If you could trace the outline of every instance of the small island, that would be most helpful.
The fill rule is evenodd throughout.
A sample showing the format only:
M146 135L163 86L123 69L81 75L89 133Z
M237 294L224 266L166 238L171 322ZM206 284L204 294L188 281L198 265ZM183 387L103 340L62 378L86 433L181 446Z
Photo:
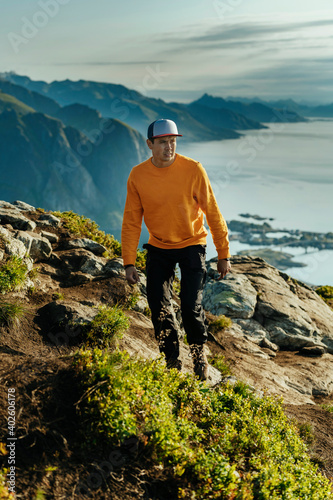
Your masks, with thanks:
M228 227L230 231L230 240L234 240L251 245L260 246L269 246L273 245L283 247L287 246L292 247L301 247L305 249L306 254L309 248L315 248L319 250L333 249L333 232L323 233L297 230L279 229L274 229L269 223L265 222L261 224L235 220L232 220L228 222Z

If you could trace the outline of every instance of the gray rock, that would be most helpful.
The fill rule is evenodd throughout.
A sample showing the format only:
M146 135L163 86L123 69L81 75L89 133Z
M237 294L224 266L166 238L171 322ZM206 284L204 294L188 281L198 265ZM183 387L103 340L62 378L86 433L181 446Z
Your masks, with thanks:
M27 253L27 250L23 242L13 238L12 238L7 242L5 244L5 251L8 255L12 256L16 256L22 258L24 258Z
M271 350L271 351L275 352L279 351L279 346L273 343L269 340L267 338L263 338L259 343L260 347Z
M23 243L26 249L26 251L29 255L30 253L33 237L27 232L25 231L17 231L15 235L15 239Z
M78 286L89 282L92 281L92 276L83 273L79 271L77 272L72 272L67 281L67 286Z
M300 350L299 354L303 355L304 356L318 357L323 355L326 353L326 349L324 347L320 346L315 346L311 347L305 347Z
M50 323L50 326L55 325L61 325L70 323L73 324L78 325L91 322L98 313L98 309L84 305L78 302L69 300L66 300L61 302L54 301L43 307L38 311L40 315L46 315Z
M5 241L6 239L10 239L12 236L9 230L5 228L2 226L0 226L0 238Z
M17 201L12 202L12 205L16 207L22 211L36 211L36 208L29 204L22 201L17 200Z
M140 296L139 300L138 301L133 308L136 311L143 313L145 313L149 307L146 297Z
M106 253L106 248L102 245L94 241L87 238L79 238L77 239L71 239L66 242L65 247L68 249L82 248L88 250L96 255L102 255L105 251Z
M32 259L36 261L50 258L52 251L52 247L48 239L44 238L40 235L36 233L29 233L32 238L30 250L30 255Z
M59 238L56 234L44 231L41 232L42 237L43 237L49 240L50 243L58 243L59 239Z
M13 208L7 208L3 205L0 209L0 224L11 224L14 229L30 230L34 230L36 226L35 222L32 221L23 215L20 210L15 207Z
M249 280L246 276L229 273L223 280L217 281L209 280L204 289L202 303L204 308L216 315L223 314L232 318L250 318L253 316L257 299L257 293Z
M52 214L49 214L45 213L40 216L38 222L37 220L37 225L39 226L48 225L57 228L61 226L61 220Z
M106 264L104 270L104 274L108 277L124 277L125 275L125 271L123 267L123 260L120 258L116 258L109 260Z
M0 201L0 208L4 208L16 210L19 208L13 204L12 203L1 200Z
M265 338L269 337L269 334L265 328L261 324L256 321L252 319L234 319L233 321L238 324L242 328L244 332L249 338L249 339L258 344L260 344Z
M98 257L92 254L83 257L80 264L80 272L88 274L92 276L100 276L104 274L103 272L105 265L105 259L101 258Z
M3 260L4 256L4 252L0 249L0 261Z
M333 312L317 294L309 287L300 283L266 263L263 259L237 256L232 259L233 272L240 276L246 276L256 290L258 299L253 319L260 323L268 333L267 339L281 347L293 350L298 350L304 347L311 347L320 346L326 348L328 352L333 353Z
M33 261L30 257L26 256L25 258L24 256L23 262L26 266L27 267L27 271L30 272L33 268Z
M82 326L87 323L90 323L98 313L98 309L84 305L74 301L70 301L57 302L55 301L48 304L41 308L38 312L40 320L49 327L49 333L46 335L50 342L58 345L71 344L77 340L83 332Z

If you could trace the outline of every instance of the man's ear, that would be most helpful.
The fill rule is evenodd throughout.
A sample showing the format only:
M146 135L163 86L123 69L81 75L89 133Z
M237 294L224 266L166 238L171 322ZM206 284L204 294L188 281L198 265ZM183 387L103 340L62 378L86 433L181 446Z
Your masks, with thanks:
M153 145L153 144L150 139L147 139L146 142L150 150L151 149L152 151Z

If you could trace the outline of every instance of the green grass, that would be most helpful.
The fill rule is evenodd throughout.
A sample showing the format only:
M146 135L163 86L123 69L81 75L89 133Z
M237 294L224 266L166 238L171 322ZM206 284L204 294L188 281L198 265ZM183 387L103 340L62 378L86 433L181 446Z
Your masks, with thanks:
M232 372L229 364L225 361L225 357L223 355L217 354L209 357L209 363L218 370L220 371L223 376L228 376L232 374Z
M0 326L13 326L19 324L22 317L24 317L26 310L24 306L18 302L14 303L2 302L0 300Z
M87 339L90 345L102 345L109 346L114 345L116 340L121 338L123 333L129 328L129 320L121 309L117 305L110 307L104 305L99 307L99 312L92 321L87 326Z
M333 286L322 286L320 287L319 287L315 290L317 294L321 296L325 301L332 300L333 298Z
M333 413L333 404L325 404L321 405L323 409L331 413Z
M238 383L233 387L228 385L213 389L198 381L191 375L165 369L165 364L159 360L147 361L131 358L129 354L118 351L107 353L97 349L93 351L81 351L76 354L74 364L85 395L79 406L83 424L81 429L86 446L105 444L106 449L121 444L125 438L136 436L141 440L143 452L140 456L161 467L178 481L178 498L245 500L328 500L333 498L330 482L322 476L307 454L307 447L300 437L298 428L288 420L282 409L282 402L272 397L260 397L254 394L246 384Z
M105 246L107 252L105 256L111 259L112 258L121 256L121 245L119 241L115 239L113 235L110 235L99 229L97 223L81 215L76 214L72 211L59 212L59 211L50 212L62 220L62 225L73 235L77 237L85 237L97 242ZM137 268L143 271L145 270L147 250L137 250L137 258L135 264ZM39 211L43 211L40 208Z
M20 257L14 256L10 256L7 260L1 263L0 268L0 293L7 293L14 290L19 289L22 287L26 279L28 271L26 265Z
M64 294L61 292L55 292L54 294L53 292L52 299L55 301L60 300L64 300L65 298Z
M209 325L209 330L212 334L217 333L217 332L229 327L232 325L232 320L224 315L220 315L217 319L210 322Z
M15 500L15 498L16 498L14 493L8 491L7 484L7 471L10 469L4 469L0 471L0 500Z

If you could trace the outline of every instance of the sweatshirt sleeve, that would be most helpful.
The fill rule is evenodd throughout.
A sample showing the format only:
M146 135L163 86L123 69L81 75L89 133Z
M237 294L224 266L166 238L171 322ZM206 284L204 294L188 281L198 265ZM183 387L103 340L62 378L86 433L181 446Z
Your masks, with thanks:
M200 163L198 165L198 174L197 181L195 185L195 196L200 207L204 213L213 238L214 244L216 248L219 259L227 258L231 256L229 249L228 229L226 222L221 213L219 208L210 183L207 173Z
M134 182L132 172L128 178L127 187L127 195L123 217L121 237L122 249L122 256L124 265L131 264L135 264L137 252L141 231L143 213L143 209L140 197Z

